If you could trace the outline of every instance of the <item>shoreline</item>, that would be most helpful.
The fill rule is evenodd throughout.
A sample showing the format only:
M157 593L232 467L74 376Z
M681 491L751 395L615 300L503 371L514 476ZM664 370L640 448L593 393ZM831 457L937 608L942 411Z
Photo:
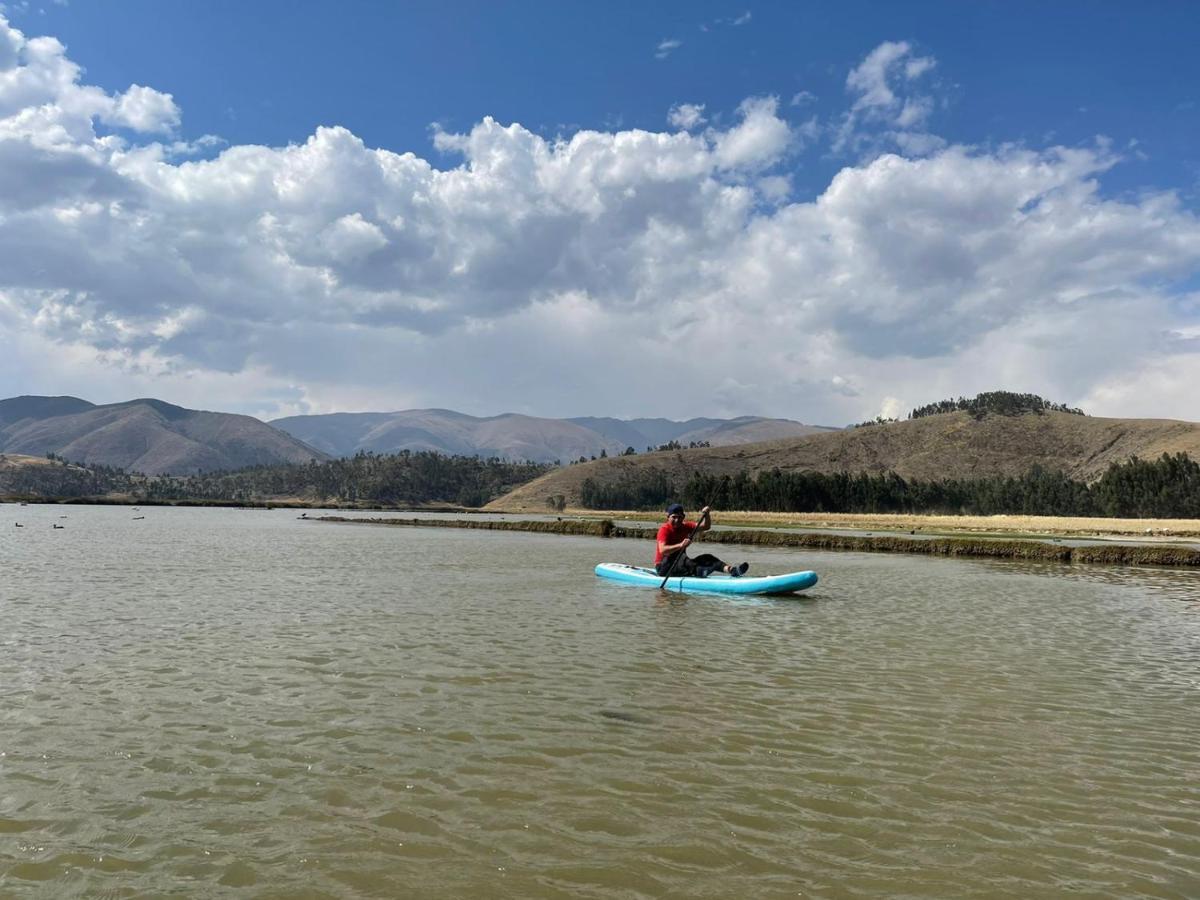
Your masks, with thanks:
M705 533L704 542L711 543L822 550L843 550L859 552L888 552L946 556L1057 562L1071 564L1142 565L1189 568L1200 567L1200 550L1160 543L1106 543L1083 546L1069 546L1052 539L993 538L977 535L970 537L915 537L908 535L838 534L815 532L750 529L715 529ZM315 522L396 527L437 527L631 539L653 541L658 524L645 527L616 525L611 519L558 518L554 520L483 521L365 517L321 516L309 520Z
M1077 539L1125 539L1148 543L1175 542L1200 542L1200 519L1061 517L1002 514L983 516L932 514L850 513L786 513L728 510L716 510L713 529L744 528L809 529L933 537L988 537L1030 540ZM51 497L10 494L0 496L0 504L61 506L68 505L224 508L364 511L398 513L440 513L486 518L493 516L533 516L584 521L632 521L658 527L663 516L657 511L603 510L569 507L562 510L496 506L466 507L450 503L388 505L365 502L321 502L292 497L234 500L140 498L120 495L77 497Z
M803 528L876 532L881 531L903 534L917 533L929 536L993 536L1033 539L1072 538L1137 538L1141 540L1159 540L1200 539L1200 519L1061 517L1002 514L987 516L928 514L853 513L787 513L716 510L714 514L714 527ZM558 515L582 518L642 521L661 524L662 514L655 512L568 508ZM545 514L531 509L514 510L509 514Z
M68 497L54 498L14 495L0 496L0 504L62 506L67 505L211 508L256 509L294 509L298 510L319 509L463 514L468 515L483 512L478 509L458 506L453 504L441 504L394 506L360 503L320 503L289 499L258 500L154 499L142 499L119 496L93 497Z

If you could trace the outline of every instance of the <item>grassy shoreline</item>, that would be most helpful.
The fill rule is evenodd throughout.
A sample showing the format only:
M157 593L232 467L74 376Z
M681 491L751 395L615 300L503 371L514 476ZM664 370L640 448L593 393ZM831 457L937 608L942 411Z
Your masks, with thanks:
M812 513L783 513L715 510L713 524L734 527L831 529L870 532L894 532L898 534L993 536L1045 538L1136 538L1149 541L1164 541L1194 538L1200 539L1200 519L1127 519L1009 515L978 516L891 514ZM661 522L663 514L646 512L568 508L561 515L581 518Z

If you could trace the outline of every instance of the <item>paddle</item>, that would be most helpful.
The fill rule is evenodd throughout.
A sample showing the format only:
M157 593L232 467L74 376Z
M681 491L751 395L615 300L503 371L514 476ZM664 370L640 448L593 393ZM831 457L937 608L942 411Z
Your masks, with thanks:
M672 555L664 578L660 586L660 590L664 589L678 559L686 554L686 546L676 551ZM702 512L696 524L687 538L689 544L698 532L702 523L705 521L705 513ZM707 509L707 507L702 507L702 509Z

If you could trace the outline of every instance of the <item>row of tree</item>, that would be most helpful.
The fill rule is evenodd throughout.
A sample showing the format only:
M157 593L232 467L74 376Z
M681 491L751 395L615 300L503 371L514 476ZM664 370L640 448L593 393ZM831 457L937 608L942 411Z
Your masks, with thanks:
M1123 518L1200 518L1200 465L1182 453L1146 462L1135 457L1124 464L1112 464L1099 480L1089 485L1060 473L1035 467L1023 476L926 481L905 479L893 472L880 475L769 470L752 477L744 471L732 477L695 473L681 486L659 469L624 475L621 480L607 485L588 478L582 485L582 505L594 509L660 509L676 499L693 509L707 504L726 509L780 512L822 512L999 515L1003 514L1118 517Z
M86 466L71 464L49 453L47 457L58 464L22 465L4 468L0 473L0 494L17 497L65 499L114 494L131 494L146 482L146 476L133 475L117 468L102 465Z
M658 509L677 499L694 508L707 504L729 509L787 512L871 512L1200 518L1200 465L1181 453L1147 461L1136 458L1110 467L1099 480L1089 485L1058 472L1035 468L1020 477L992 477L973 479L907 480L892 472L878 475L775 470L721 477L695 472L679 485L663 470L652 468L625 474L612 484L586 478L582 487L582 505L594 509ZM107 466L48 465L5 468L0 479L0 491L13 497L77 498L119 495L146 502L258 502L286 497L313 502L361 503L395 506L442 502L477 508L544 473L550 465L404 451L391 455L361 453L351 458L291 465L263 466L238 471L177 477L135 475ZM566 498L555 497L555 508L562 508Z
M226 473L207 474L175 479L160 488L174 492L180 498L249 500L266 497L297 497L316 501L359 502L384 505L399 505L444 502L471 507L478 507L549 470L550 465L462 456L447 456L432 451L402 451L396 454L359 453L352 457L297 465L263 466Z
M963 397L935 402L912 410L907 417L912 419L958 411L967 411L979 420L989 414L1012 416L1028 413L1040 414L1046 411L1056 411L1085 416L1083 410L1045 400L1036 394L1002 391L983 392L970 399Z
M80 498L118 494L149 502L205 501L210 502L252 502L280 498L296 498L311 502L364 503L392 506L442 502L477 508L549 470L546 464L443 455L429 451L405 452L383 455L363 452L353 457L320 462L259 466L231 472L202 473L188 476L154 476L134 475L105 466L23 466L6 473L2 490L10 495L52 498Z
M703 440L697 441L692 439L686 446L676 440L672 439L666 443L662 444L657 447L647 446L646 453L666 451L675 451L686 449L707 448L711 446L709 441ZM628 447L618 455L623 456L629 456L638 455L636 450L633 446ZM607 451L602 448L598 457L592 454L590 461L594 461L608 457ZM585 463L589 460L588 456L582 455L576 460L570 460L568 464Z

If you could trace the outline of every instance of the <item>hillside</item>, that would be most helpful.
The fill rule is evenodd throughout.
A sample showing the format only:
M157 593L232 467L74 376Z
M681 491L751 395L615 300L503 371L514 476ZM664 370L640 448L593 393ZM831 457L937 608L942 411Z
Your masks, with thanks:
M0 453L0 489L7 489L8 485L5 479L11 477L15 473L28 469L43 470L54 468L67 468L73 470L79 469L75 466L65 466L61 463L43 456L38 457L21 454L10 454Z
M21 397L0 401L0 453L45 457L49 452L73 462L110 466L151 474L182 474L285 462L300 462L326 458L325 454L250 416L190 410L149 398L98 406L76 398Z
M590 478L611 484L636 471L659 470L681 486L694 472L734 476L740 471L810 470L828 474L845 471L877 474L892 471L907 479L929 480L1023 474L1035 466L1064 472L1070 477L1089 482L1099 477L1111 463L1123 462L1134 456L1149 460L1166 453L1184 452L1200 460L1200 424L1181 421L1097 418L1058 412L1012 416L988 415L980 420L963 411L893 423L752 444L661 452L600 460L560 468L511 492L487 507L496 510L546 510L548 498L561 495L569 506L578 506L583 480Z
M631 446L638 452L674 441L684 444L703 441L724 446L829 431L790 420L747 417L732 419L695 419L679 422L666 419L635 419L591 418L553 419L511 414L480 418L441 408L384 413L368 412L286 417L269 423L308 444L336 457L348 457L360 452L393 453L405 450L543 462L571 461L584 457L619 454Z

